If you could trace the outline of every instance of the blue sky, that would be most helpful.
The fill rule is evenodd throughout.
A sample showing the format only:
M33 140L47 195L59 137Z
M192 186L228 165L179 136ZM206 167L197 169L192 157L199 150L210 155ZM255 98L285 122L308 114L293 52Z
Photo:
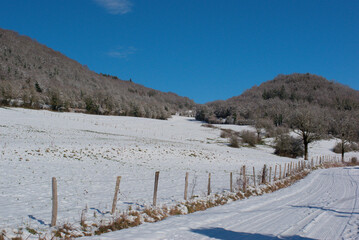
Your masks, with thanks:
M358 90L359 86L359 1L281 0L263 1L215 0L53 0L0 0L0 27L13 30L30 37L80 62L96 72L109 73L125 80L132 78L134 82L163 91L170 91L190 98L199 103L229 98L240 94L253 86L274 78L279 73L287 74L295 72L305 73L309 72L323 76L330 80L335 80Z

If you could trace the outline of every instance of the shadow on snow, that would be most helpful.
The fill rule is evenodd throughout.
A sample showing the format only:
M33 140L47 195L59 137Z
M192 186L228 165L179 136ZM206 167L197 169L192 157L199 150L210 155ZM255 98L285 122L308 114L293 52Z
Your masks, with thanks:
M266 235L254 233L252 233L236 232L222 228L201 228L199 229L191 229L191 232L204 235L208 237L223 240L232 240L236 239L247 240L254 240L252 239L261 240L275 240L279 239L283 240L311 240L311 238L307 238L298 236L284 236L278 237L270 235Z

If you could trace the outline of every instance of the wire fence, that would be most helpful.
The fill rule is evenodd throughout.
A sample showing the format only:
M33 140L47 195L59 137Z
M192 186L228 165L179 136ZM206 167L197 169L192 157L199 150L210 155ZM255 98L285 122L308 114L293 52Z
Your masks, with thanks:
M63 221L78 220L83 211L92 211L94 215L112 215L113 205L119 211L126 210L130 207L134 209L141 209L163 205L170 205L193 198L206 196L217 193L243 191L249 186L256 187L260 185L282 180L294 173L306 169L311 169L326 162L341 162L340 158L329 156L319 156L308 161L297 161L283 164L265 165L260 169L243 165L234 171L205 173L189 172L173 173L169 172L159 173L158 182L153 173L153 177L145 176L141 177L131 176L122 176L121 180L118 185L119 190L115 192L116 186L116 177L111 181L109 177L105 179L92 179L82 180L80 176L69 179L58 177L56 184L57 191L56 198L56 217ZM34 222L46 226L50 224L50 220L54 213L53 207L54 194L50 189L54 187L50 180L44 183L38 182L16 185L16 191L12 190L10 195L3 194L9 191L11 187L6 186L1 188L2 195L0 215L0 228L11 226L11 222L18 222L17 211L22 210L26 215L20 217L24 223Z

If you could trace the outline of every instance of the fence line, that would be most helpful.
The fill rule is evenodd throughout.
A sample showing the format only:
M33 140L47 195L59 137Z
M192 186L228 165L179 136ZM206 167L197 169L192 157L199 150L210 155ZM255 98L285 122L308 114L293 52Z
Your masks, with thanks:
M156 172L154 178L130 179L122 177L123 182L121 185L135 181L139 182L144 181L154 181L153 202L153 206L157 206L157 197L167 199L163 196L163 192L170 192L167 190L174 190L175 195L171 197L180 200L186 200L194 196L199 190L206 195L210 195L219 191L228 191L232 192L239 190L245 191L251 186L257 187L262 184L271 183L274 181L280 181L284 178L288 177L305 169L312 169L327 162L341 162L340 157L324 156L316 156L307 161L302 160L281 164L276 163L270 166L264 165L263 168L257 170L253 167L252 173L245 165L234 171L228 171L220 174L212 173L208 173L208 178L202 175L200 176L196 173L185 172L182 178L160 177L160 172ZM139 197L136 201L131 201L131 197L126 197L131 194L144 193L145 199L150 195L142 190L134 189L124 191L119 188L121 176L117 176L116 181L101 181L91 180L90 183L109 183L108 191L95 192L90 190L84 193L80 190L73 194L58 194L58 187L61 189L62 184L70 185L70 180L52 178L52 197L42 197L41 200L52 200L52 210L51 225L55 227L58 213L69 212L75 210L80 211L80 207L76 208L63 208L62 201L66 198L77 196L84 198L95 195L105 195L108 202L106 205L112 206L111 211L107 210L100 210L96 208L89 208L102 212L114 214L119 203L136 204L143 197ZM24 205L24 201L19 202L0 204L5 207ZM38 202L36 201L26 201L26 204ZM207 190L203 186L207 181ZM221 182L220 186L216 186L216 182ZM38 182L31 185L41 185ZM41 184L44 186L50 186L50 184ZM115 186L115 192L113 193L113 186ZM201 178L199 183L197 177ZM73 178L73 183L77 180ZM113 194L113 199L109 197ZM99 206L105 203L101 202ZM202 187L198 190L199 185ZM27 186L32 184L25 184Z

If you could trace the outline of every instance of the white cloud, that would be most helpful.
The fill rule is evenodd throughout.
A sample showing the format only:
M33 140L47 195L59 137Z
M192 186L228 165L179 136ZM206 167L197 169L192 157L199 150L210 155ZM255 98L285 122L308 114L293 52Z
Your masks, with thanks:
M126 58L130 55L135 54L135 53L137 50L136 48L132 47L118 47L118 48L114 50L107 53L109 56L117 58Z
M125 14L131 11L133 5L131 1L129 0L93 0L97 3L106 9L111 14L115 14L113 15L120 14Z

